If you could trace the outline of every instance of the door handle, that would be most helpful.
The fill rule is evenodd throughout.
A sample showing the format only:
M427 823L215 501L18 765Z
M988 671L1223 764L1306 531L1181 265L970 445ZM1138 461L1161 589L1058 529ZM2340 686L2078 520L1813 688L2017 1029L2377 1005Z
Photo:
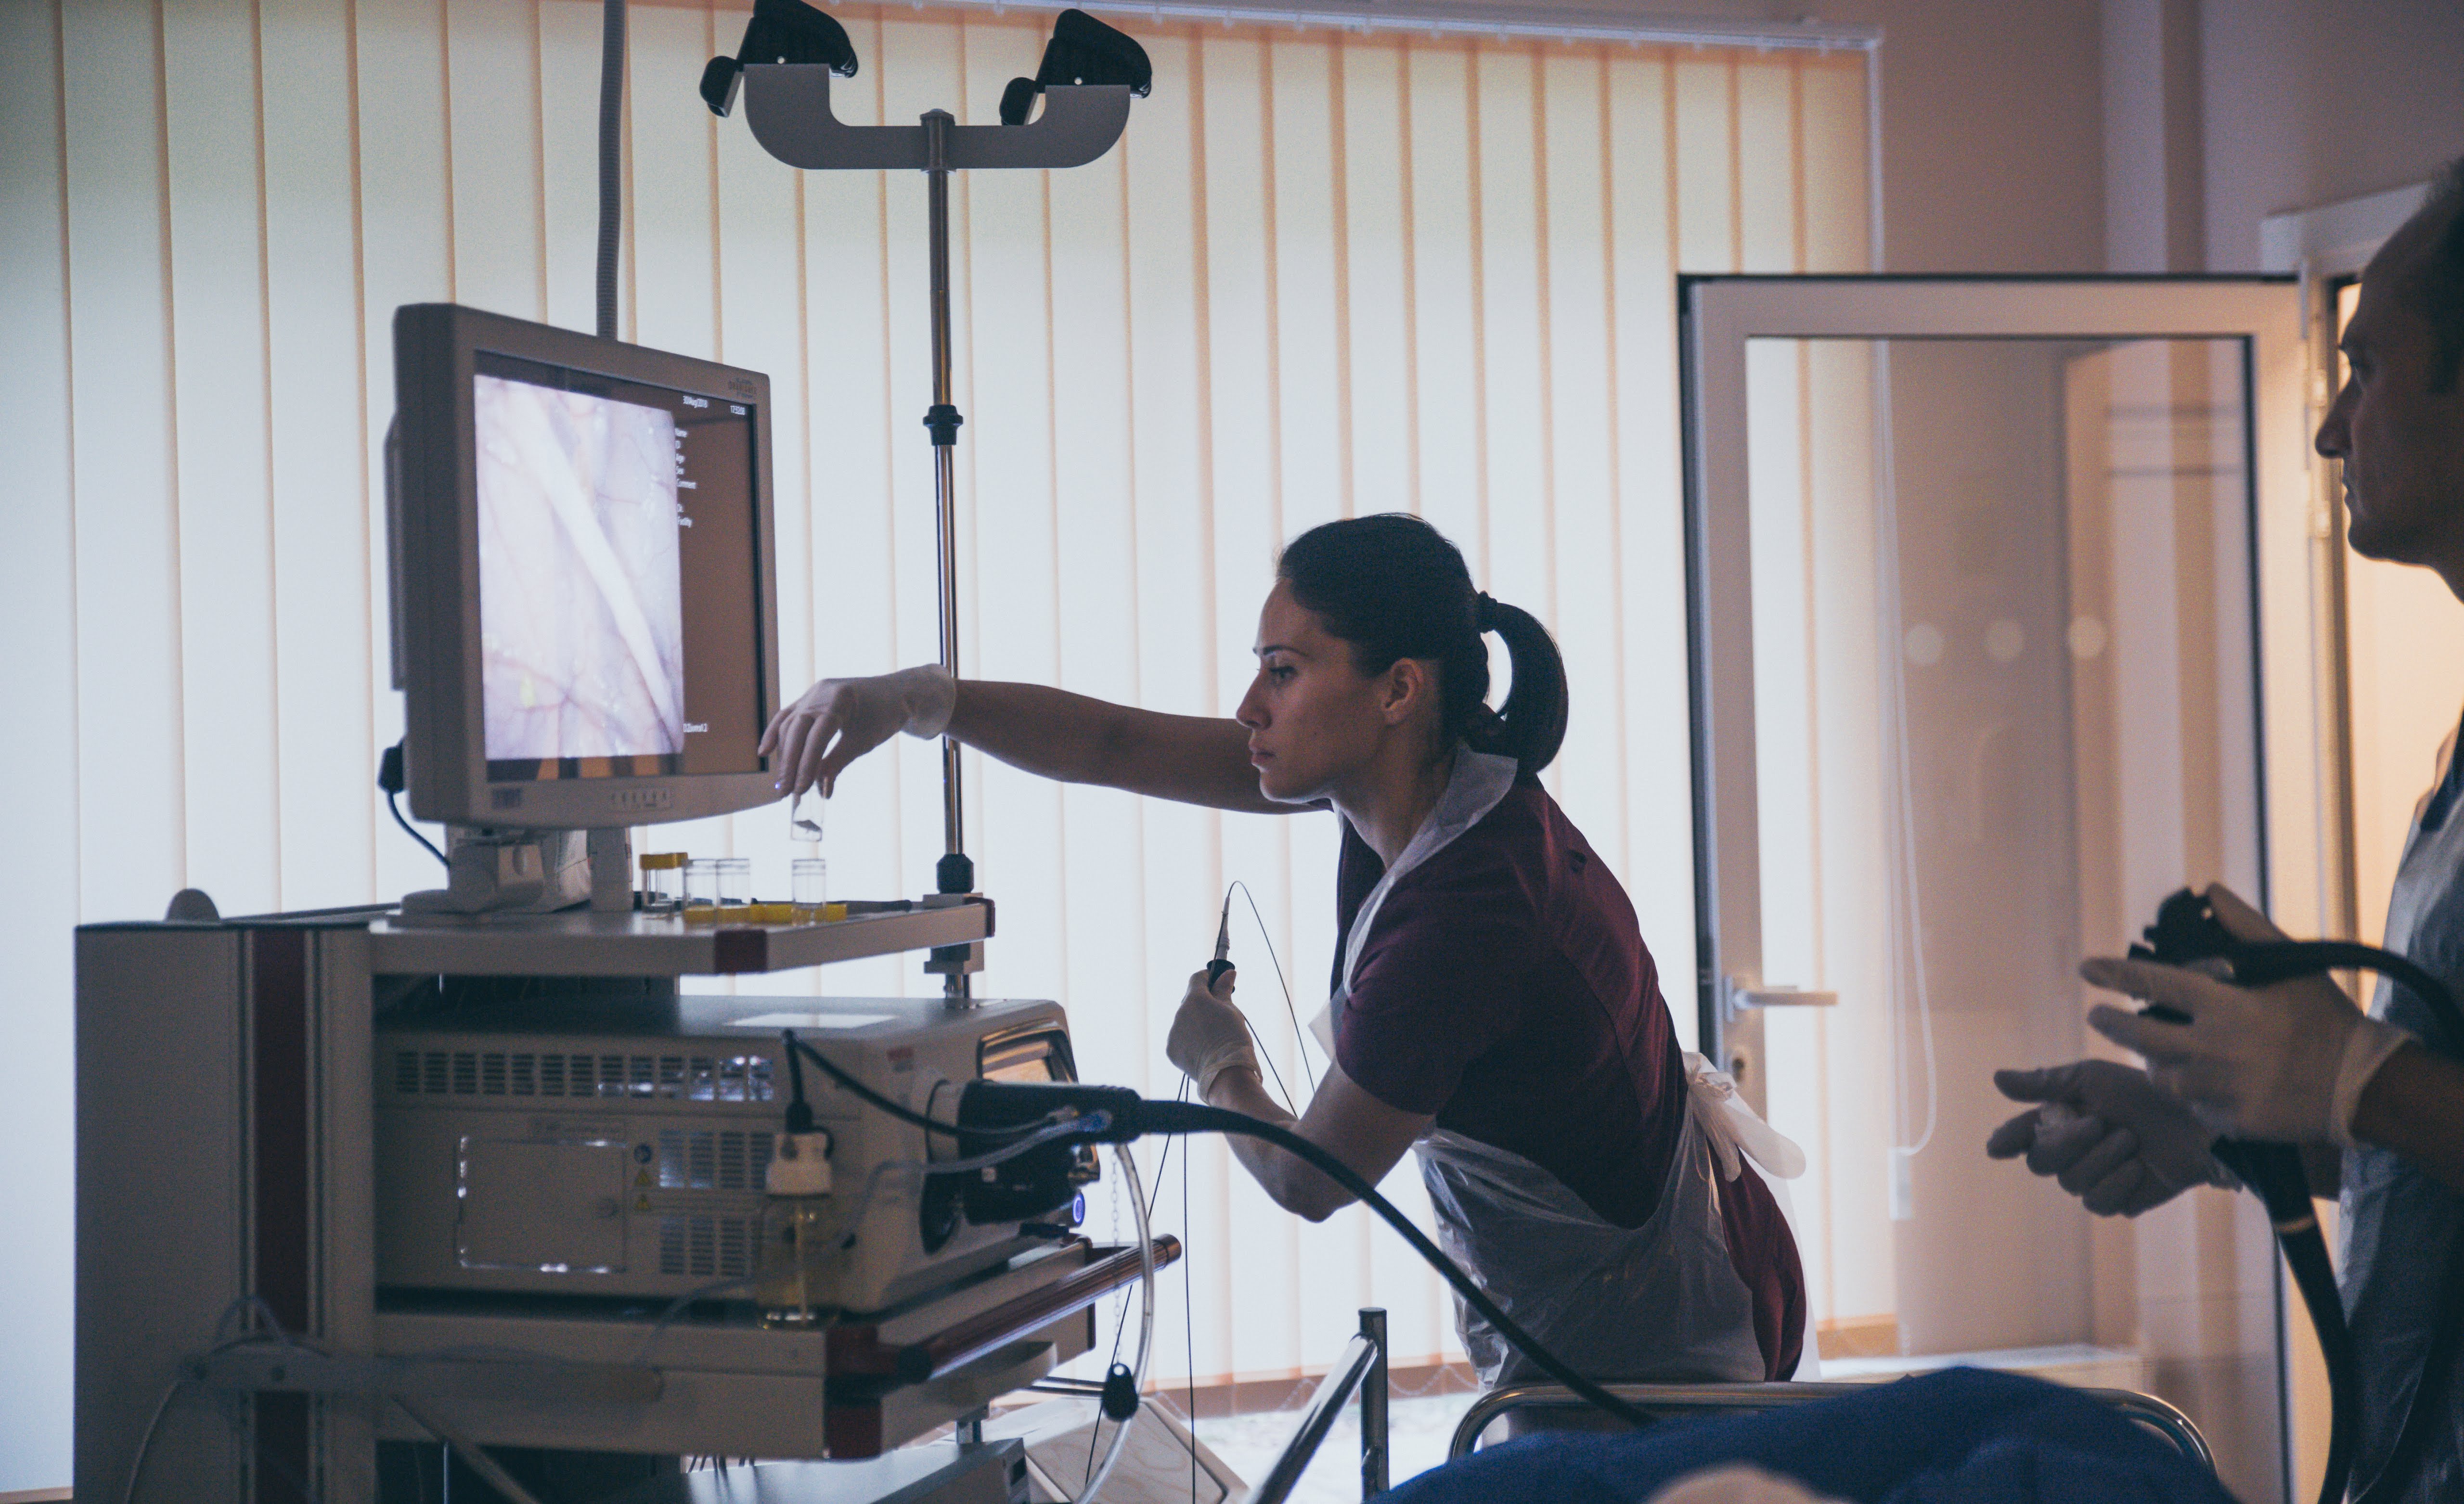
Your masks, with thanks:
M1762 985L1747 986L1739 979L1731 978L1727 994L1731 1009L1788 1007L1836 1007L1838 1001L1837 992Z

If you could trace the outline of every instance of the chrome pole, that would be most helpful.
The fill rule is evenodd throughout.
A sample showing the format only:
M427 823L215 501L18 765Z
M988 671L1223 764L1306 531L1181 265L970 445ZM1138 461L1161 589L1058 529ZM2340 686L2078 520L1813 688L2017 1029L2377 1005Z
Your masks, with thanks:
M956 121L951 112L935 109L920 117L925 136L934 402L924 421L932 436L935 456L940 664L955 681L959 671L957 604L955 447L963 419L953 403L949 207L949 133ZM959 743L946 734L941 745L945 854L936 866L936 889L943 894L973 892L976 886L972 863L964 854L963 801ZM955 953L935 952L935 960L956 968L944 973L945 995L955 1002L969 996L971 948L953 948Z
M949 111L934 110L921 117L926 135L930 271L931 324L934 403L925 419L935 445L940 664L955 678L959 670L958 644L955 474L955 443L963 420L953 403L948 205L950 169L947 163L948 130L955 121ZM963 853L962 797L958 743L945 735L942 746L946 854Z

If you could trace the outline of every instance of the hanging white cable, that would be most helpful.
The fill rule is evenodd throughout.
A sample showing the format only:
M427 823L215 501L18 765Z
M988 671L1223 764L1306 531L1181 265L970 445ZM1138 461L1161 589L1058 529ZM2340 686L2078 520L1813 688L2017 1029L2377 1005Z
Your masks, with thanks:
M1132 1370L1132 1393L1142 1394L1154 1326L1155 1290L1155 1263L1148 1207L1130 1144L1113 1144L1115 1165L1127 1187L1133 1210L1140 1257L1141 1328ZM1134 1417L1116 1426L1113 1441L1104 1459L1077 1497L1076 1504L1092 1504L1119 1460ZM1100 1406L1097 1426L1101 1424Z
M1928 1146L1938 1122L1938 1071L1930 1011L1912 779L1906 664L1900 559L1901 533L1897 502L1893 412L1887 341L1876 341L1875 376L1879 469L1883 618L1890 635L1885 655L1896 736L1899 883L1906 913L1906 925L1895 926L1903 934L1910 957L1925 1084L1925 1126L1914 1144L1899 1144L1907 1124L1905 1024L1897 986L1892 993L1895 1115L1893 1154L1911 1158Z

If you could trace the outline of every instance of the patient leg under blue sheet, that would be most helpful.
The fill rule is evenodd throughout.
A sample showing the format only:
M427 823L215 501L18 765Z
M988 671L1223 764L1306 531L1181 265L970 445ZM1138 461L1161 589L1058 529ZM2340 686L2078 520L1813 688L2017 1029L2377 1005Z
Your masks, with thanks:
M1395 1504L1638 1504L1670 1482L1715 1464L1748 1462L1800 1480L1819 1493L1866 1504L2230 1504L2231 1497L2207 1471L2113 1410L2073 1390L2015 1375L1960 1368L1894 1383L1839 1398L1760 1412L1668 1423L1623 1435L1552 1433L1511 1441L1422 1474L1393 1492Z

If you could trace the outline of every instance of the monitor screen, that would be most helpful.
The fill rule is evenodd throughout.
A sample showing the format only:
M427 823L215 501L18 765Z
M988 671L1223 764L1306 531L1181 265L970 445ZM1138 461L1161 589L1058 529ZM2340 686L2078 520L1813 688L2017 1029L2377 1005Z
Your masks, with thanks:
M697 818L757 807L778 796L757 748L779 693L768 378L759 373L451 305L410 304L395 313L395 423L386 448L394 678L405 693L405 768L411 811L422 818L490 828L594 829Z
M488 782L757 772L761 706L755 598L755 415L747 403L561 368L482 350L474 354L473 379L483 732Z

